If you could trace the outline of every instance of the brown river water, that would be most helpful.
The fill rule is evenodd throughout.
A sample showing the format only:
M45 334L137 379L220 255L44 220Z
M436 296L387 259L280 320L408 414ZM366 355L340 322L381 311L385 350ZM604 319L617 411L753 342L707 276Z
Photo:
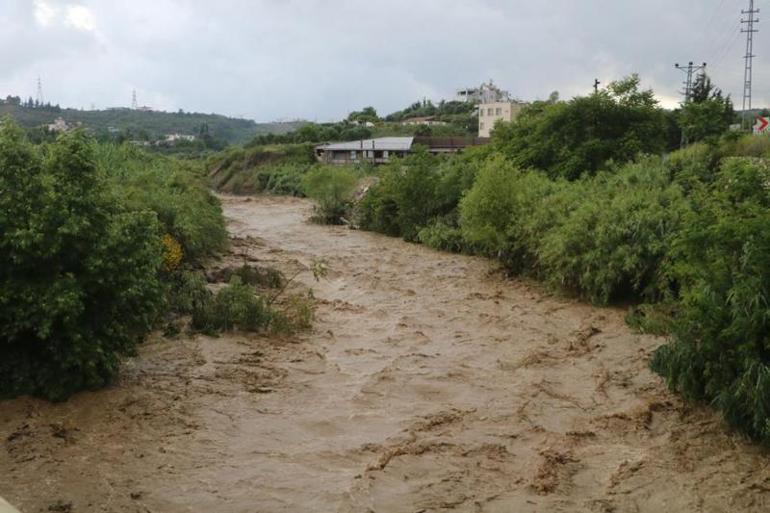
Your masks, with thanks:
M661 339L633 334L624 323L622 310L597 308L546 293L535 284L505 279L490 260L442 253L371 233L308 224L311 206L305 200L271 197L244 198L222 197L234 244L226 262L254 261L279 268L313 290L319 304L314 331L287 339L252 335L152 337L136 357L127 361L118 384L106 390L79 394L61 405L25 398L0 403L0 494L23 512L251 513L274 512L770 512L770 456L725 428L714 413L684 404L646 367ZM327 278L315 283L310 268L320 258L330 268Z

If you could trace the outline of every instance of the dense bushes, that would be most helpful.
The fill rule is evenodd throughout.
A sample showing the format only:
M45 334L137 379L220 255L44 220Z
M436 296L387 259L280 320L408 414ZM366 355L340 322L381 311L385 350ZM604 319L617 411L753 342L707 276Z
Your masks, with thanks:
M98 145L82 131L62 134L56 142L32 147L19 129L6 121L0 129L0 353L0 397L29 393L59 400L79 390L96 388L110 382L118 370L120 356L129 355L166 312L191 313L204 299L202 276L194 269L226 247L227 237L220 205L208 192L202 166L148 153L132 146Z
M314 168L305 175L302 181L302 187L305 194L315 202L315 211L314 220L323 224L340 224L347 213L351 203L358 179L356 172L346 167L324 166L319 166Z
M512 272L521 272L534 266L534 245L526 233L533 212L552 191L556 184L540 174L519 171L510 163L499 157L488 161L480 171L475 183L465 196L460 207L460 223L465 240L475 245L481 254L500 259Z
M108 383L117 371L120 355L130 353L149 329L161 308L163 288L159 278L162 262L161 229L154 214L146 210L132 210L111 196L105 174L98 168L92 142L81 131L65 135L45 151L28 145L18 128L6 122L0 129L0 323L0 396L7 397L28 392L59 400L80 389L98 387Z
M155 213L165 233L170 235L182 245L184 262L196 264L206 258L216 254L226 247L227 235L219 201L209 193L203 168L195 162L183 161L148 153L129 145L93 145L96 164L106 177L115 200L123 204L130 210L148 210Z
M285 195L302 196L302 177L316 164L312 145L259 146L243 148L231 148L210 158L206 165L210 172L211 185L218 191L237 194L267 193Z
M535 171L521 171L502 159L490 160L479 174L476 183L463 199L460 222L465 239L486 255L498 257L511 272L532 274L561 289L572 290L595 302L604 303L623 297L655 298L660 296L667 285L661 269L671 235L677 228L686 205L679 187L670 183L669 172L658 157L623 166L613 173L604 173L574 182L553 181Z
M408 241L416 241L420 232L437 247L454 245L457 240L457 207L464 191L472 186L476 172L481 162L480 155L485 154L485 150L477 150L450 160L434 156L424 151L419 151L403 159L395 160L380 170L378 183L371 187L358 206L358 223L365 229L403 238ZM453 240L442 241L439 236L446 236Z
M286 289L292 280L284 277L280 272L273 269L244 265L237 268L226 268L214 273L211 277L218 281L226 279L227 285L213 290L207 286L200 273L188 273L181 275L175 284L179 299L177 305L179 313L191 314L191 327L195 330L210 334L234 330L287 334L309 328L314 317L315 309L312 295L296 294L285 295Z
M770 174L766 161L727 158L713 183L704 184L693 195L694 208L686 217L673 251L673 271L682 287L679 314L674 318L671 342L658 350L653 361L653 368L664 376L671 387L691 399L709 401L721 410L728 421L756 438L770 441L770 283Z
M263 296L256 295L252 287L244 283L239 277L234 276L226 287L215 293L203 294L201 301L195 303L192 312L192 319L193 327L210 332L225 331L237 329L245 331L258 331L268 326L272 317L272 312Z
M713 85L710 79L705 73L700 73L696 79L693 85L689 101L676 113L678 123L681 128L681 133L684 140L689 142L704 141L717 141L729 128L735 122L735 115L732 103L729 95L725 97L721 91Z
M569 211L550 230L542 231L537 250L539 264L549 283L571 290L576 290L584 297L598 303L607 303L614 300L638 298L655 301L665 294L669 286L662 264L668 252L672 236L679 230L682 218L688 207L680 188L670 183L667 169L658 158L648 158L637 163L626 165L614 173L603 173L576 185L579 191L566 191L571 197ZM543 209L535 209L536 216ZM558 194L565 194L564 187Z

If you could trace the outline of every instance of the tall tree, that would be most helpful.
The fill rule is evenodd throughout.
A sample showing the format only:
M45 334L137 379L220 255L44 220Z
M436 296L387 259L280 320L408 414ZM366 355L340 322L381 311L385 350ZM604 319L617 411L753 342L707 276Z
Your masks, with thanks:
M720 89L713 85L712 81L704 72L697 77L692 89L689 103L683 106L679 114L679 124L686 141L693 142L716 138L720 136L727 131L734 120L734 108L729 95L725 97Z
M524 110L515 123L498 124L492 135L493 145L519 167L545 170L550 176L576 179L583 175L590 175L605 167L607 161L623 162L631 160L641 153L661 153L666 147L666 119L651 90L641 90L639 76L634 75L612 83L607 88L585 97L576 97L567 102L555 101L555 96L547 102L536 102Z

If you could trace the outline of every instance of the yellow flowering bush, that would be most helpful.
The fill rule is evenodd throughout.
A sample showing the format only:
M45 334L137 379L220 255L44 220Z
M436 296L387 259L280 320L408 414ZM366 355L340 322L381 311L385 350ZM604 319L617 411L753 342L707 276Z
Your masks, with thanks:
M172 272L178 268L182 261L184 254L181 244L172 236L167 233L162 236L164 269L168 272Z

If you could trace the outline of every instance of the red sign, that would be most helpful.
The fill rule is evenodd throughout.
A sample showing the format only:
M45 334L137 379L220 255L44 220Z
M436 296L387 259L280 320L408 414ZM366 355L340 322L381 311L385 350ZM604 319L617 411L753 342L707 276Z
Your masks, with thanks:
M756 123L754 126L754 133L759 134L764 133L768 131L768 126L770 126L770 119L760 116L756 116Z

